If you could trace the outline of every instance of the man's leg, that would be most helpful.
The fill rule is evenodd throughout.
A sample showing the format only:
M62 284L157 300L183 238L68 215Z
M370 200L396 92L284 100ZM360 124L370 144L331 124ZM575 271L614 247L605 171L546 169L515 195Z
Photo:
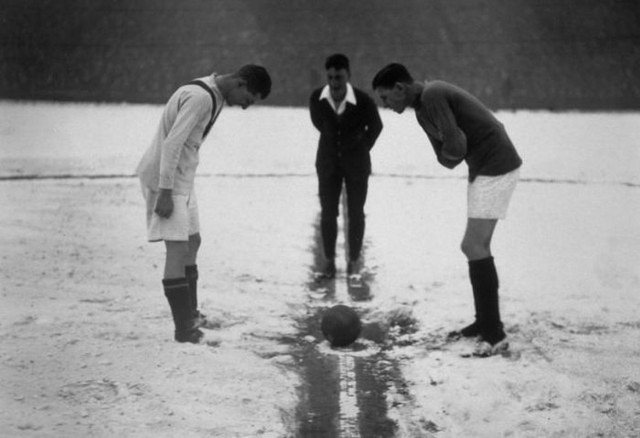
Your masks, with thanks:
M189 287L190 304L192 311L192 316L197 326L201 328L214 329L221 327L219 323L209 320L206 315L199 311L198 306L198 283L199 275L197 263L197 256L198 250L201 244L201 237L199 233L196 233L189 236L189 250L185 270L185 274Z
M324 253L327 263L323 273L328 277L335 276L336 269L335 264L336 246L338 227L337 220L339 212L339 202L342 184L342 175L335 173L330 175L319 175L319 195L321 207L321 231Z
M480 335L487 342L493 346L506 338L500 316L498 291L499 285L498 277L491 251L491 241L498 219L482 219L468 218L467 227L462 243L461 248L468 260L470 280L472 286L476 311L476 321L461 331L463 335L471 336Z
M165 279L183 278L186 264L187 264L189 253L189 241L165 241L166 253L164 276Z
M477 276L472 274L472 267L478 264L474 261L485 259L491 257L491 251L490 246L492 237L497 221L492 219L477 219L469 218L462 243L461 248L469 263L469 273L473 292L475 315L475 320L469 325L459 330L452 332L449 336L456 337L474 337L480 335L481 322L483 318L482 305L480 292L480 288L474 279Z
M202 337L203 333L195 327L192 312L189 284L185 275L185 267L188 259L189 249L189 245L188 241L165 241L166 251L166 257L163 283L165 294L171 309L175 327L175 340L179 342L186 342L197 343Z
M196 233L189 236L188 245L188 252L186 260L186 266L193 265L197 265L197 256L202 240L200 233Z
M357 175L355 176L347 176L346 181L348 220L348 238L349 252L348 273L355 273L362 249L365 229L365 217L364 208L366 201L368 189L368 175Z
M201 237L199 233L196 233L189 236L188 247L188 251L186 259L184 271L190 288L190 296L192 309L195 317L199 315L198 308L197 282L199 276L197 264L197 254L201 244Z
M461 247L462 252L464 253L468 261L480 260L491 256L491 243L494 231L497 224L497 219L484 219L468 218L467 225Z
M151 242L164 241L166 249L164 276L162 282L165 295L170 305L175 327L175 341L186 342L198 343L204 333L194 327L191 312L189 285L185 273L185 266L188 261L189 245L187 239L189 223L189 216L187 207L188 201L183 195L173 195L174 209L169 219L161 218L154 212L158 193L143 185L142 191L145 198L147 211L147 239Z

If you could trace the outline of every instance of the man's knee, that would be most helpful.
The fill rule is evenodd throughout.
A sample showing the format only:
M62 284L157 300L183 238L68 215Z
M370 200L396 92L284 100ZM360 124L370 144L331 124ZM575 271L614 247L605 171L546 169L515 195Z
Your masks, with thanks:
M186 258L189 252L189 241L165 241L166 250L167 258L171 258L173 260L177 260L182 258Z
M462 242L460 248L468 260L476 260L485 258L491 255L490 249L490 245L488 241L480 241L473 239L469 239L465 238Z
M491 220L469 219L465 235L461 244L461 249L469 261L470 260L476 260L485 258L491 256L491 251L490 247L493 234L497 221L495 220Z

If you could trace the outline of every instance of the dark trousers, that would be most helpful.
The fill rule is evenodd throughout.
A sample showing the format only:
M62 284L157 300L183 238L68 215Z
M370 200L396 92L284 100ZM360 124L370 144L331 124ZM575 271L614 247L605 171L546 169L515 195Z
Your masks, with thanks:
M337 220L339 213L339 205L343 182L346 188L348 219L347 240L349 248L349 259L353 261L358 259L361 251L365 228L365 220L364 207L366 200L368 188L368 174L349 175L339 170L331 174L319 174L319 195L321 207L321 230L323 242L323 247L326 258L331 259L335 258L338 226Z

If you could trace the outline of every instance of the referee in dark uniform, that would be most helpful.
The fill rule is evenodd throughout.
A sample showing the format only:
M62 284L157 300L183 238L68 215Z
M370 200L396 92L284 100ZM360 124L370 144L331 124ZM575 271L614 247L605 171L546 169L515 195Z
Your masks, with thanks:
M327 261L322 274L330 278L335 276L336 270L335 257L338 226L339 203L343 182L346 188L348 216L348 253L347 273L354 274L361 268L359 260L365 229L365 220L364 207L366 201L371 164L370 153L382 129L382 124L376 104L370 96L349 84L350 68L348 58L342 54L335 54L328 57L325 63L327 78L327 85L317 89L311 94L309 106L312 123L320 133L316 159L316 168L319 184L319 195L321 207L321 230L324 253Z

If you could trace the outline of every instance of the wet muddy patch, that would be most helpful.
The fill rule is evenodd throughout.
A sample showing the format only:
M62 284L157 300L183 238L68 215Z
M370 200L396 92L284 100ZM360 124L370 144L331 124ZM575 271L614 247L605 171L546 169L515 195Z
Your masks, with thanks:
M299 436L368 437L395 437L398 429L397 421L388 417L387 393L390 388L404 387L396 361L386 356L382 347L385 337L379 324L364 324L360 339L347 348L331 348L321 333L320 325L323 313L329 307L311 309L306 319L300 322L301 342L294 347L294 355L305 384L300 388L301 398L297 414Z

